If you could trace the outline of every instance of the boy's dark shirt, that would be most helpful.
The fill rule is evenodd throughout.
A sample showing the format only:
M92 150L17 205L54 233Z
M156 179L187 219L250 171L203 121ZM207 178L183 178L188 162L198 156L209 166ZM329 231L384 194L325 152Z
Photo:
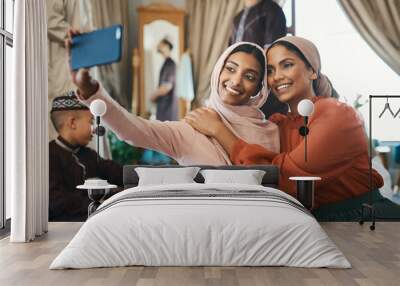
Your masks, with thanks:
M96 177L108 180L109 184L114 184L123 187L122 174L122 166L111 160L107 160L101 159L97 169L97 153L93 150L87 147L74 147L67 143L62 137L58 137L56 140L52 140L49 145L49 221L85 221L87 218L87 210L90 202L86 190L77 190L76 186L83 184L85 179ZM85 165L85 172L83 167Z

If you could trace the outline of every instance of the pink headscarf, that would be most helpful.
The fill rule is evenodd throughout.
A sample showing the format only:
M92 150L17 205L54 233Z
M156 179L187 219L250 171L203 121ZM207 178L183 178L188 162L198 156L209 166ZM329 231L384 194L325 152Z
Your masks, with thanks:
M219 78L226 61L234 49L241 45L250 45L255 47L260 50L264 57L266 62L265 53L262 48L255 44L247 42L239 42L227 48L219 58L213 70L210 83L211 87L211 92L208 107L210 107L217 111L225 124L234 134L248 143L261 145L271 151L276 152L280 152L279 131L277 125L265 119L263 112L259 109L267 100L268 93L266 77L266 72L260 92L255 96L250 98L247 104L243 105L235 106L224 103L218 93Z

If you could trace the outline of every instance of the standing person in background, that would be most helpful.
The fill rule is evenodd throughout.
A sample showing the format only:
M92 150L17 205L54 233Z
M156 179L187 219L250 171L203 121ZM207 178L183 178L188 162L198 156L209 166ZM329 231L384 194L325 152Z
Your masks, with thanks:
M151 100L156 103L157 107L156 115L156 119L162 121L174 121L178 120L178 101L175 93L175 89L176 83L175 84L176 74L176 65L171 56L171 52L173 48L172 43L168 39L164 38L160 42L157 47L157 50L165 59L160 71L159 82L159 88L155 91L151 97Z
M87 30L91 25L86 18L91 17L88 13L92 6L91 1L67 0L46 0L47 17L48 51L48 110L52 109L52 101L61 94L65 94L69 91L74 90L75 86L70 78L68 62L68 54L65 45L65 41L68 36L68 32L70 28ZM110 159L111 155L106 136L102 136L100 140L100 154L105 158ZM58 134L51 122L50 116L48 125L49 135L49 141L56 139ZM89 147L95 148L95 140L89 142ZM94 74L97 79L98 72Z
M255 43L262 47L266 48L273 42L279 38L285 36L287 32L286 27L286 19L282 9L279 5L272 0L244 0L245 8L236 15L233 22L233 29L229 41L229 45L237 42L244 41ZM270 93L266 102L261 108L267 119L268 119L270 115L277 112L285 114L288 112L288 108L287 104L279 102L274 95Z
M229 46L236 42L245 41L255 43L262 47L266 48L277 39L286 35L286 19L282 9L278 4L271 0L244 0L245 8L236 15L233 22L233 29L229 41Z
M46 4L47 10L48 42L48 95L49 111L51 108L51 103L54 98L70 90L74 89L74 85L70 79L69 70L67 63L67 51L65 45L65 41L67 37L67 32L71 27L75 29L80 28L80 18L79 0L47 0ZM57 133L49 119L49 141L57 137Z

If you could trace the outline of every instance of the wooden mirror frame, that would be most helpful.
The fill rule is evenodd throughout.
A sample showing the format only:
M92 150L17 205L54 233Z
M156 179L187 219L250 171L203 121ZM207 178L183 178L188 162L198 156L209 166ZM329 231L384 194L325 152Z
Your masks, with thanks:
M156 3L145 6L140 6L137 10L139 17L139 41L138 39L139 46L140 68L140 82L139 97L137 100L137 104L136 106L138 115L143 116L147 115L145 95L145 86L144 77L145 73L144 58L144 27L145 25L157 20L164 20L172 24L177 26L179 31L179 56L181 56L184 52L185 35L184 30L184 23L185 11L177 8L175 6L168 4L160 4Z

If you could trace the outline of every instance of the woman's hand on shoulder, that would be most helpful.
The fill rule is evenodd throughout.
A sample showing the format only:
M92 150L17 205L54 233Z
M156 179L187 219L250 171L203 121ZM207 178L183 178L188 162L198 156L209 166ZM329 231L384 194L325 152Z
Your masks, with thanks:
M87 99L92 95L98 91L99 85L97 81L91 77L90 72L89 74L89 69L82 68L76 71L72 70L71 63L71 57L72 37L80 34L79 30L70 29L67 34L67 38L65 41L65 46L67 50L68 58L68 65L70 72L71 78L73 82L78 88L79 94L82 98Z
M205 107L201 107L196 109L192 111L187 115L185 116L184 121L186 122L199 132L207 136L215 137L222 128L226 128L220 116L214 109Z

